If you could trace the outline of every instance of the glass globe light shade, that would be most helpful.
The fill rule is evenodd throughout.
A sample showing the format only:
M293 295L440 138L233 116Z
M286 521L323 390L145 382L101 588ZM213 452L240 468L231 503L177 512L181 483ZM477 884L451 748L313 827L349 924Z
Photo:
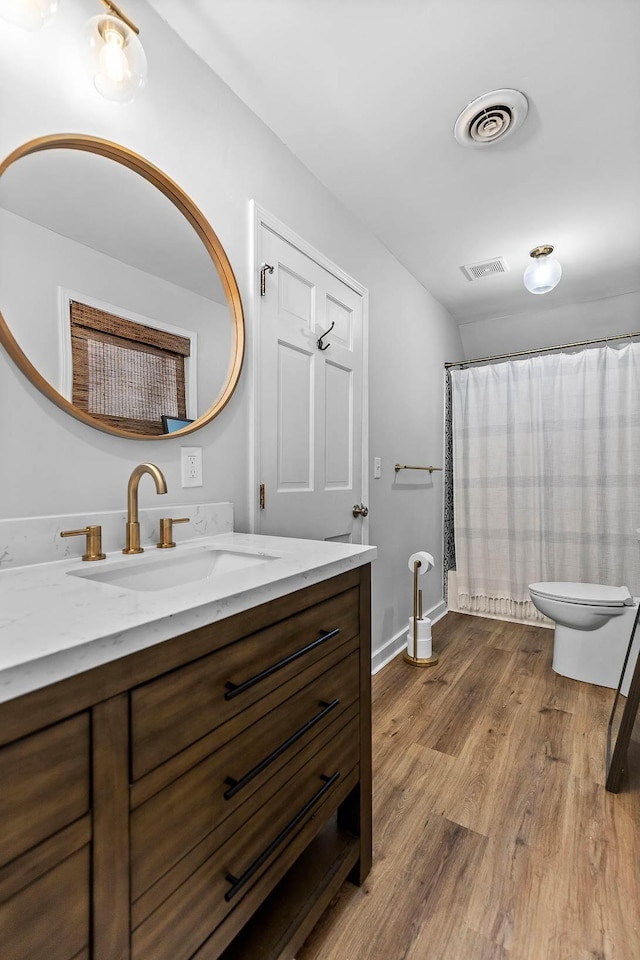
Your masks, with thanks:
M58 6L58 0L0 0L0 17L6 21L25 30L32 31L38 30L53 17Z
M106 99L121 103L131 102L145 84L147 75L147 62L143 47L135 31L120 19L112 15L98 15L88 22L85 29L88 44L87 67L97 90Z
M524 272L523 281L525 286L528 291L534 294L544 294L550 292L557 285L561 278L562 272L562 268L559 262L554 258L550 256L542 256L532 260Z

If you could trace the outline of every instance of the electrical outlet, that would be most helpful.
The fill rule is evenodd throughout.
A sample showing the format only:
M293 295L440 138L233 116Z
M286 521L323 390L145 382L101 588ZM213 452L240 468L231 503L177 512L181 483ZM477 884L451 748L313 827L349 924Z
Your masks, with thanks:
M381 479L381 457L374 457L374 479Z
M181 482L183 488L190 487L198 487L203 485L202 454L202 447L181 447Z

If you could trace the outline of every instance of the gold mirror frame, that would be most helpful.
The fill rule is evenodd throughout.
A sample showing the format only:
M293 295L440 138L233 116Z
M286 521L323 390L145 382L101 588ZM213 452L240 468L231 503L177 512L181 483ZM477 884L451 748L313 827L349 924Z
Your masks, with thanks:
M16 341L0 311L0 341L11 358L30 381L49 399L66 412L87 425L113 435L138 440L159 440L185 436L208 423L221 412L229 401L236 387L243 363L245 339L244 321L239 288L226 253L212 227L199 209L182 189L162 171L143 157L114 142L94 137L74 134L42 136L21 145L0 163L0 178L15 161L32 154L53 149L69 149L93 153L115 161L142 176L165 195L191 224L207 250L220 278L231 314L234 338L227 379L217 399L207 412L187 426L168 434L144 435L103 423L76 407L53 388L28 359Z

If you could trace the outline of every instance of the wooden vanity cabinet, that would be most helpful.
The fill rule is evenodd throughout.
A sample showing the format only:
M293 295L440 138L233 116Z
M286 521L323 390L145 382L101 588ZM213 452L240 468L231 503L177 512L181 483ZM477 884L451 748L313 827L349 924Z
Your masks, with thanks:
M90 938L90 720L88 710L80 714L27 736L0 749L0 956L5 960L30 960L39 956L60 960L86 956Z
M367 565L1 705L0 710L0 957L9 960L290 960L345 879L362 882L371 864L370 584Z

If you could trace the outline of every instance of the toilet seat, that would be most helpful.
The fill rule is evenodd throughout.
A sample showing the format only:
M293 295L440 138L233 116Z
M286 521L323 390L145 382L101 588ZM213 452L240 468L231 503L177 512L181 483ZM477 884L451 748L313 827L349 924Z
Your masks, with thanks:
M541 582L528 585L530 593L548 599L566 603L586 605L597 607L620 607L635 605L627 586L616 587L598 584L563 582Z
M622 684L622 693L627 697L631 677L635 668L640 640L639 635L629 658L625 659L638 614L638 599L634 600L626 586L610 586L598 584L562 582L542 582L530 584L529 589L532 602L539 612L554 622L553 654L552 667L555 672L571 679L617 689L625 662L626 666Z

